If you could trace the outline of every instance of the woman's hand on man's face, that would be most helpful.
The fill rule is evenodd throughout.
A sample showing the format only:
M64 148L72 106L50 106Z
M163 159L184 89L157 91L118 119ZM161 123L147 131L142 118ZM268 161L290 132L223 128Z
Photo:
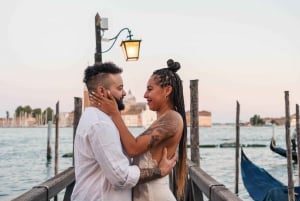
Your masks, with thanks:
M93 92L89 92L89 98L91 105L95 107L109 115L112 115L119 112L115 98L111 95L110 91L108 89L107 93L107 97L106 97L99 95L92 91Z

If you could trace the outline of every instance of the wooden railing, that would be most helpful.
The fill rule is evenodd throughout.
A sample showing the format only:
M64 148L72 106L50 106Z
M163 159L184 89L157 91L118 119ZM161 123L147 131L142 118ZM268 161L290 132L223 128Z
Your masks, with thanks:
M55 196L60 192L65 189L66 189L65 195L64 197L64 201L66 201L70 200L70 196L75 182L75 172L73 166L58 174L46 181L40 184L35 186L30 190L21 195L11 201L47 201L54 197ZM69 188L71 190L68 190L68 186Z
M242 201L240 198L226 188L226 186L220 183L213 178L191 161L188 161L188 173L189 183L187 191L188 193L185 200L187 201L202 200L202 192L211 201ZM74 169L75 168L71 167L60 173L46 181L34 187L30 190L21 195L12 201L47 201L55 196L60 192L65 189L66 189L63 201L69 201L71 194L75 181L75 176Z
M242 201L238 196L229 190L228 190L224 184L220 183L213 178L209 175L207 173L194 163L192 161L188 160L188 179L189 177L188 193L186 201L203 200L202 195L200 194L204 193L209 200L210 201Z

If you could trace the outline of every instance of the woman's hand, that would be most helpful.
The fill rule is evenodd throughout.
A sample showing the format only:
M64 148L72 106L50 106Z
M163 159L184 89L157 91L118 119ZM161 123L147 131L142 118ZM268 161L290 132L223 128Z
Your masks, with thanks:
M107 97L101 96L100 96L94 92L89 92L89 98L91 105L97 108L107 114L111 116L115 114L119 114L121 112L119 112L117 104L115 98L111 95L110 91L107 91Z

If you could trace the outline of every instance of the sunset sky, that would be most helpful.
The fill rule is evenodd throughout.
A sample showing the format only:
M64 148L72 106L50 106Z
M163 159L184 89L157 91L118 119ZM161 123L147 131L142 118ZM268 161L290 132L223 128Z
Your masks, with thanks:
M109 30L104 32L104 37L109 38L114 36L124 27L130 28L134 38L142 40L139 62L125 62L119 43L126 38L127 32L121 33L115 46L108 52L103 54L103 61L112 61L124 69L123 78L126 91L131 90L138 102L145 102L143 96L148 78L154 70L166 66L166 62L170 57L181 63L181 68L178 72L184 83L186 110L190 109L190 80L199 79L199 110L211 111L213 123L235 122L236 102L240 102L240 118L243 122L248 121L255 114L265 117L280 117L285 115L284 91L289 91L291 114L295 113L295 105L300 103L300 1L296 0L279 1L275 0L226 0L184 0L145 1L131 0L60 0L2 0L0 4L0 90L1 94L0 107L0 117L5 117L8 110L13 117L14 110L19 106L31 105L32 109L39 108L43 110L50 105L54 110L56 102L60 101L60 112L71 112L74 107L74 97L82 97L84 85L82 81L84 69L89 65L94 64L95 42L94 18L97 13L102 17L108 18ZM111 44L103 41L103 50L107 49Z

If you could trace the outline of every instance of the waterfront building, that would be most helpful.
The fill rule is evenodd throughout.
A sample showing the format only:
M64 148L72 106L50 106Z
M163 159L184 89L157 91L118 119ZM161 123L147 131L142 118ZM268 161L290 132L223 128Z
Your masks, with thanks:
M212 125L211 112L203 110L204 111L199 111L198 114L198 125L201 127L211 127ZM190 111L187 111L186 114L187 125L190 126L191 123L190 118Z

